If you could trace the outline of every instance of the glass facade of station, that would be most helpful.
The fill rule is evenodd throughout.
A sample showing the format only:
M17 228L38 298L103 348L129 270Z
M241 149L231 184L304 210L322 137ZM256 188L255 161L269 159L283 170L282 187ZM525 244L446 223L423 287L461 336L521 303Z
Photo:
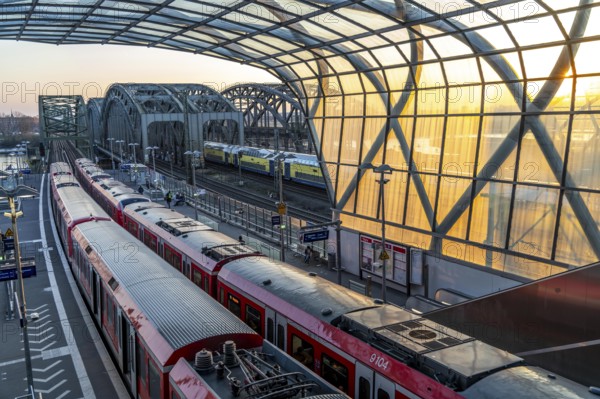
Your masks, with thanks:
M64 44L95 43L140 45L206 54L268 69L289 85L305 105L312 131L344 228L376 236L382 232L378 175L359 166L388 164L393 170L385 187L386 234L388 241L409 247L418 247L456 260L536 279L600 259L600 180L595 173L600 155L600 66L596 60L600 51L600 4L590 0L459 1L409 0L319 1L292 0L195 2L179 0L167 4L161 1L92 3L71 1L59 5L25 2L2 7L0 25L1 38Z

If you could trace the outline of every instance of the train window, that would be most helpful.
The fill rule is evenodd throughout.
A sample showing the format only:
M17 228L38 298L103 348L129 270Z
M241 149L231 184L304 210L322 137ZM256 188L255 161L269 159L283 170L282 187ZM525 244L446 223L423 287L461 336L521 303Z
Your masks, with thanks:
M158 253L157 242L157 238L152 235L144 231L144 241L145 245L155 252Z
M277 347L282 350L285 350L285 330L283 325L279 324L278 323L277 330Z
M208 293L210 291L209 284L209 280L208 276L205 276L204 279L204 291Z
M299 337L293 334L292 337L292 351L293 357L307 367L312 369L314 364L314 350L312 345L306 341Z
M266 337L269 342L274 343L274 323L273 319L269 318L267 320L267 335Z
M390 395L385 391L383 389L379 388L377 394L377 399L390 399Z
M224 305L225 304L224 299L224 290L222 287L218 290L220 291L219 294L219 302Z
M180 270L181 264L181 255L174 250L169 247L165 245L165 254L164 259L170 264L177 269Z
M160 390L160 375L152 361L149 361L149 381L148 388L151 399L160 399L161 395Z
M246 305L246 324L256 332L261 335L261 327L262 323L261 319L261 315L259 311L249 305Z
M193 279L192 279L194 283L195 284L199 287L202 287L202 275L199 271L195 270L193 270Z
M228 294L228 304L227 306L229 310L239 318L241 318L241 308L239 299L231 294Z
M322 367L321 374L325 380L329 382L334 386L344 392L347 392L348 386L348 369L342 364L331 357L323 353L322 358Z
M142 345L138 343L137 348L137 355L136 362L138 370L138 374L141 385L144 387L147 385L147 378L146 374L147 364L145 355L145 351Z
M371 388L370 385L370 381L363 377L359 377L358 395L358 399L370 399Z

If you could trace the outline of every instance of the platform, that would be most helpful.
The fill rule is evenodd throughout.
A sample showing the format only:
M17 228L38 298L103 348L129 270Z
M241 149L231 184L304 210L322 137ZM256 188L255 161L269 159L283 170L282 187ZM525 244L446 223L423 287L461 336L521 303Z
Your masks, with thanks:
M29 322L28 331L32 364L32 371L36 393L41 393L44 399L97 398L125 398L129 397L100 338L75 286L53 229L48 194L48 180L40 175L25 176L25 184L42 190L40 197L21 201L24 216L18 219L18 229L22 258L35 258L37 275L24 280L28 316L37 313L38 318ZM9 282L0 282L0 307L2 311L0 363L0 398L11 399L25 395L27 386L25 357L18 312L11 312L8 299ZM10 225L10 218L0 218L0 225L4 233Z

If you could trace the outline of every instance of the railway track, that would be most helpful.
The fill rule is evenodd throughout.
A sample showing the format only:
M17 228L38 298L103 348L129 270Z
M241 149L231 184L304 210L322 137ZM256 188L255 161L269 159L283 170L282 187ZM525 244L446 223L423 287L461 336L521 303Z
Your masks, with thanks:
M242 176L244 183L243 187L239 185L239 176L237 172L225 167L215 165L211 165L208 169L196 171L196 183L207 190L228 196L253 205L276 211L277 195L273 195L274 191L272 178L260 179L247 173ZM288 215L314 223L322 223L331 221L331 213L329 204L323 191L318 189L308 190L304 187L298 188L284 182L284 200L288 206ZM168 162L156 160L157 170L166 175L171 175L171 167ZM173 167L173 174L175 178L183 180L188 178L183 168ZM321 191L320 198L314 196L314 190Z

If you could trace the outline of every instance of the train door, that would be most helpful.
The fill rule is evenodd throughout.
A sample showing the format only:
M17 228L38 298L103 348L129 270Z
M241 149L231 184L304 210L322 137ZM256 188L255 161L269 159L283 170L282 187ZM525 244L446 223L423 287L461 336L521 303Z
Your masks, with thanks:
M270 308L266 307L265 310L266 321L265 332L265 338L270 342L276 345L280 350L286 351L287 323L287 319L278 314Z
M120 344L121 348L123 373L135 397L137 397L136 389L137 387L136 380L137 382L135 364L135 332L129 321L125 315L121 314L120 325L121 323L121 340Z
M353 396L357 399L395 399L395 384L381 375L376 373L370 368L359 362L357 362L355 366L355 392Z
M354 397L357 399L373 399L374 383L374 372L363 364L357 361L355 368L355 393Z
M100 292L99 285L100 287L99 277L97 273L92 269L92 293L93 309L93 313L97 316L99 315L100 303Z
M373 399L394 399L395 395L395 386L393 382L385 378L380 374L375 374L374 394Z

